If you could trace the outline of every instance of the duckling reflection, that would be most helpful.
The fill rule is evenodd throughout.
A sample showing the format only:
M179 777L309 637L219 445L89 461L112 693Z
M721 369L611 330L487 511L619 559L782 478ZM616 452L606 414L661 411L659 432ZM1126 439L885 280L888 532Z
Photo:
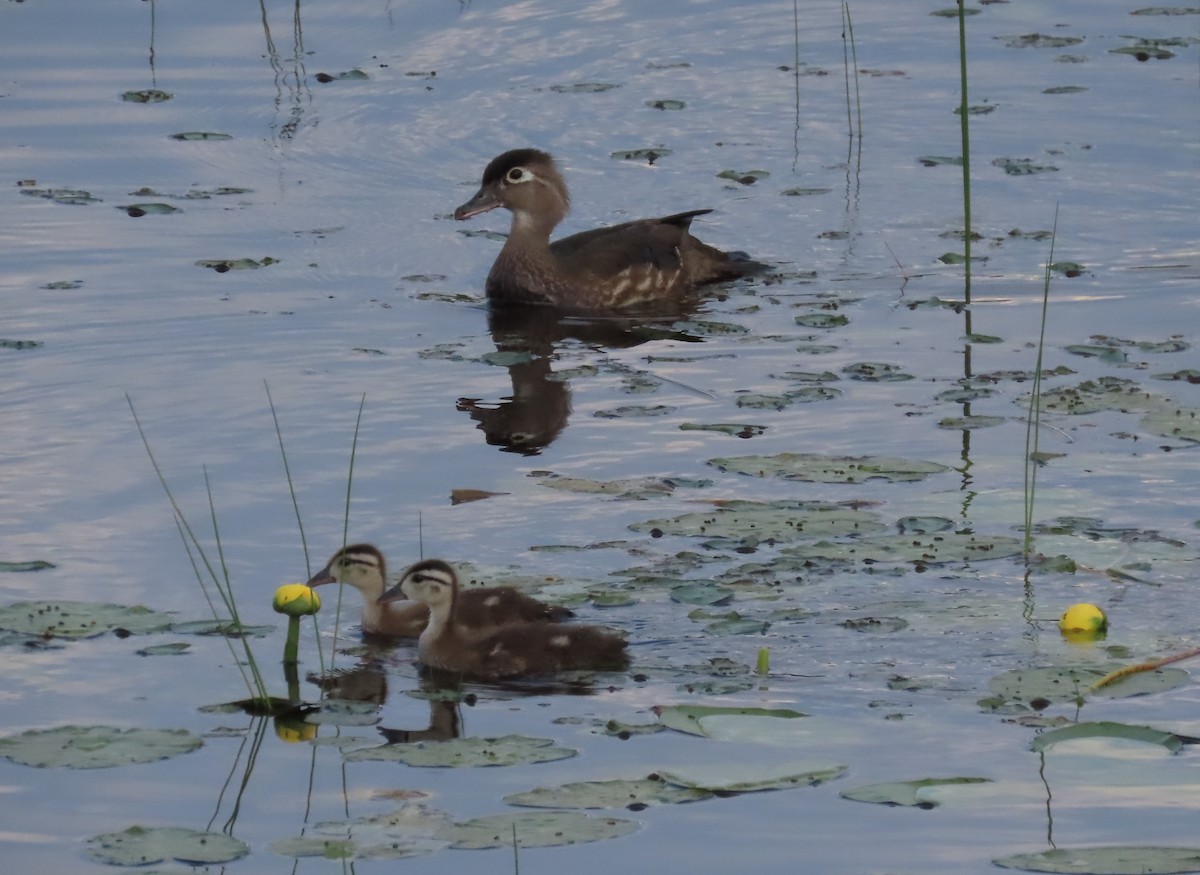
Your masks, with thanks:
M381 727L378 730L388 744L397 744L427 741L441 741L452 740L463 736L463 724L460 707L458 701L432 698L428 700L430 712L429 723L426 728L410 730Z

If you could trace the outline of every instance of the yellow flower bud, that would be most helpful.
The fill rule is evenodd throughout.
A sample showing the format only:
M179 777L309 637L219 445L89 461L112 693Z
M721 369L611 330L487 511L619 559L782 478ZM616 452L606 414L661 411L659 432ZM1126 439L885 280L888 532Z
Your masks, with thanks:
M314 614L320 610L320 599L316 592L306 585L299 583L281 585L274 594L273 607L276 612L292 617L296 617Z
M1107 616L1101 608L1089 603L1080 603L1071 606L1065 611L1059 621L1059 627L1062 634L1068 637L1101 637L1106 633L1108 622Z

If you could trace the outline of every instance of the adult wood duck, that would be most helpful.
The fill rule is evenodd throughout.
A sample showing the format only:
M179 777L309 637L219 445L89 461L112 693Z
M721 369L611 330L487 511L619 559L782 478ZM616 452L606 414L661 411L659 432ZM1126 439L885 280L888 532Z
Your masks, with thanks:
M481 188L472 199L455 209L454 217L460 221L501 206L512 211L511 231L486 280L488 299L497 304L547 304L574 310L604 310L677 300L699 286L760 272L765 266L737 253L731 254L702 243L689 232L691 220L712 210L702 209L595 229L550 242L550 234L567 214L571 203L567 186L552 157L546 152L528 148L508 151L492 160L484 171Z
M400 582L383 596L383 600L405 597L429 606L430 621L418 640L419 661L432 668L485 679L503 679L573 670L624 670L629 664L625 639L611 630L593 626L553 625L542 623L517 623L505 626L485 636L473 638L463 622L463 597L468 591L460 590L456 573L450 565L440 560L422 560L405 571Z
M376 546L364 543L349 546L335 553L323 569L308 581L309 587L337 583L353 586L363 597L361 628L365 634L417 638L428 625L429 608L420 602L399 600L379 601L387 588L387 569L385 557ZM574 616L566 607L548 605L511 587L466 588L462 593L461 623L468 635L483 635L509 623L540 623L556 622Z

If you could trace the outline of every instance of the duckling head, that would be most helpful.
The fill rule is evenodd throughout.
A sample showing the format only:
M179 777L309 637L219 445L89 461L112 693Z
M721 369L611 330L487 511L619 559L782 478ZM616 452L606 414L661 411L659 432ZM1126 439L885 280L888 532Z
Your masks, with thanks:
M457 576L453 568L447 563L441 560L432 559L418 562L411 566L405 571L399 584L383 595L381 602L406 597L427 605L433 610L452 605L456 595L458 585Z
M349 585L360 591L365 603L371 603L380 597L386 587L386 563L383 555L379 549L370 544L363 543L345 547L334 554L324 568L311 578L307 585L311 587L332 583Z

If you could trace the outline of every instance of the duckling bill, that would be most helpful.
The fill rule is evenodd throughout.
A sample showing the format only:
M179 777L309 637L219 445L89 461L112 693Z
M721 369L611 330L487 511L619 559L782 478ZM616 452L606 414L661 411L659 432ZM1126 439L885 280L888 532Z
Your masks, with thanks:
M361 543L346 547L334 553L325 567L307 582L310 587L338 583L354 587L363 597L361 627L364 634L417 639L426 628L430 615L429 608L423 603L407 600L381 600L387 585L387 563L379 548L367 543ZM554 623L573 616L573 612L564 607L550 605L510 587L467 589L462 594L461 622L467 635L482 635L512 622L533 623Z
M618 309L675 300L701 286L748 275L766 268L739 253L728 253L701 242L690 233L691 220L712 210L702 209L595 229L550 242L550 234L569 212L571 196L551 154L526 147L505 152L487 164L478 193L454 211L456 220L465 220L501 206L512 212L511 230L485 281L488 298L496 304L547 304L566 309L599 310Z
M423 560L406 570L400 583L384 594L384 600L406 597L427 606L430 613L429 623L418 639L419 660L429 667L483 679L505 679L575 670L618 671L629 667L625 639L613 631L599 627L520 622L502 627L484 636L472 636L462 622L460 608L465 592L460 591L456 571L442 560Z

